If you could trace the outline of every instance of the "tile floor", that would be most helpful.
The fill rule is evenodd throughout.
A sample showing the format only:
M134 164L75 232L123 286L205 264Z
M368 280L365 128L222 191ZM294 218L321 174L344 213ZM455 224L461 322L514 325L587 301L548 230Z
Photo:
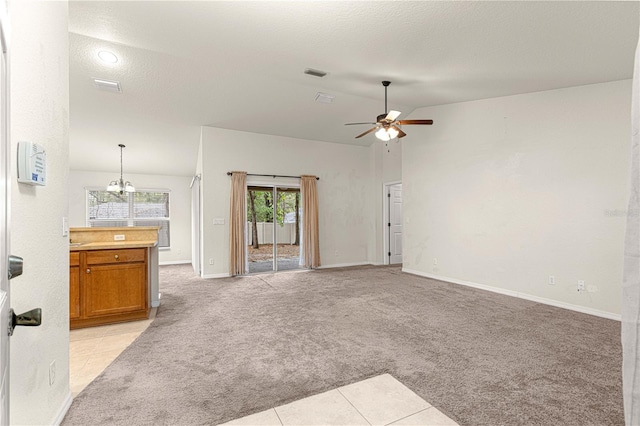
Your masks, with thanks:
M311 426L316 425L332 426L343 425L412 425L457 426L455 422L425 401L389 374L386 374L348 385L229 422L224 425L278 426L299 425ZM153 308L149 320L139 321L74 330L70 331L70 384L73 398L79 393L92 381L131 343L146 329L153 320L156 310Z
M385 374L332 390L229 422L223 425L281 426L300 425L422 425L453 426L457 424L390 375Z
M92 381L128 346L148 327L155 317L156 308L152 308L149 320L136 321L117 324L71 330L70 335L70 386L73 398L79 393Z

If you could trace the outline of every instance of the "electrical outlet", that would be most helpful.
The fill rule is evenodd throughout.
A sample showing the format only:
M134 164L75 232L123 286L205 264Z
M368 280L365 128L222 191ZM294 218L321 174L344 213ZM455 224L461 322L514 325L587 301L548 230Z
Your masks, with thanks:
M211 258L209 260L209 265L214 265L214 260L215 259Z
M553 275L549 275L548 280L548 284L551 285L555 285L555 277Z
M56 364L55 360L51 362L49 369L49 383L51 387L53 385L55 381L56 371Z
M114 236L114 241L124 241L125 239L125 235L123 234L117 234L115 235Z
M584 292L585 290L585 281L583 280L578 280L577 289L578 292Z
M433 258L433 263L434 267L436 265L438 265L438 260L437 258Z

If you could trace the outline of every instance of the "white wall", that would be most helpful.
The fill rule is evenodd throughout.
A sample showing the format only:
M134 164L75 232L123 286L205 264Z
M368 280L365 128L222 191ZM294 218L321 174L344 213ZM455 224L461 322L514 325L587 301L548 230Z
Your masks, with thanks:
M394 140L388 142L376 141L381 146L383 162L382 163L382 178L384 183L394 182L398 182L402 180L402 139ZM413 126L409 126L409 129L404 130L410 133Z
M383 264L389 258L385 253L389 251L384 249L385 234L388 229L385 222L387 215L385 211L387 208L387 202L384 192L384 185L393 182L400 182L402 178L402 140L385 142L375 139L369 149L370 153L370 167L372 171L372 179L373 191L370 195L370 203L374 220L374 228L369 237L369 243L373 253L369 260L374 264Z
M427 127L413 126L403 142L404 269L411 272L477 284L616 315L620 313L623 247L629 159L631 85L630 80L420 109L414 111L413 117L434 119L435 125ZM577 293L577 280L585 280L594 292ZM555 275L555 285L548 285L548 275Z
M207 127L203 127L202 156L202 179L204 266L203 272L205 276L222 276L228 274L229 233L228 229L230 177L225 173L235 170L251 173L289 175L311 174L320 177L318 184L320 245L322 266L368 263L375 257L371 244L375 229L372 198L374 188L370 148L339 144L303 140ZM214 218L225 218L225 225L213 225ZM272 182L273 178L266 178L265 182ZM215 263L210 265L209 259Z
M11 424L51 424L60 420L71 400L69 388L69 257L67 238L62 236L62 218L68 216L68 156L69 85L68 10L67 2L30 2L19 1L10 3L11 35L11 118L12 166L16 164L17 141L31 141L43 145L47 154L47 186L35 187L17 183L14 169L11 192L11 252L24 258L24 274L11 281L11 304L18 314L37 307L42 308L43 324L37 328L18 327L11 339ZM54 360L56 364L56 377L53 385L49 386L49 366Z
M160 264L182 262L191 263L191 191L189 185L192 177L131 174L126 174L125 178L133 183L137 189L170 189L170 249L159 249L159 258ZM104 187L118 176L120 171L112 173L80 171L71 171L69 185L69 218L71 227L86 227L86 188L99 188Z

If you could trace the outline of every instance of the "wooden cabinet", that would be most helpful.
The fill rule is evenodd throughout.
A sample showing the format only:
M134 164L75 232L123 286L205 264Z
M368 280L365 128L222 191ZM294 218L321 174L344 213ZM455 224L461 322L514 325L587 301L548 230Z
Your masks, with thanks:
M97 325L148 318L149 311L148 298L148 269L147 249L142 248L126 249L90 250L76 252L78 255L77 266L74 266L73 256L74 252L71 253L70 264L70 322L71 329Z
M70 311L70 320L80 318L80 273L79 252L70 252L70 290L69 295L70 299L69 303Z

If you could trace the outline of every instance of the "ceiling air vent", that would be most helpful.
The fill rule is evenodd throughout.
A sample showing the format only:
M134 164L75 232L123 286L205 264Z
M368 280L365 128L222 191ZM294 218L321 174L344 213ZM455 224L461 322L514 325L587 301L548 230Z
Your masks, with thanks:
M320 70L319 70L308 68L304 70L304 73L312 76L319 77L321 78L326 76L327 74L328 73Z
M335 96L333 95L328 94L320 92L317 92L315 99L316 102L327 103L332 103Z
M98 89L103 90L119 93L122 93L122 89L119 82L117 81L113 81L101 79L94 79L94 84Z

